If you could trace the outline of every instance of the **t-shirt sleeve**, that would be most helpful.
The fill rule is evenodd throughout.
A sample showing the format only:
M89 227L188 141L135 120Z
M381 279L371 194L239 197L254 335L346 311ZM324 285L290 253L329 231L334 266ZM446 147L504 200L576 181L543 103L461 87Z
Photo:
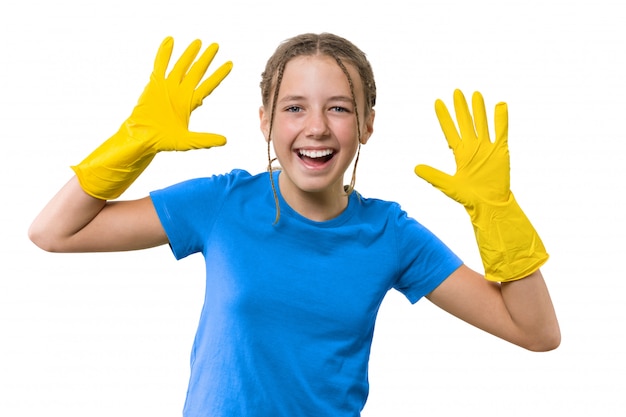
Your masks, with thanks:
M149 193L162 225L167 235L171 249L176 259L181 259L194 253L202 252L209 236L216 218L233 183L238 175L249 175L244 172L234 172L229 174L189 180Z
M399 260L399 278L393 287L405 295L410 302L414 303L431 292L445 280L448 276L462 265L462 260L445 244L429 230L414 219L407 216L405 212L400 210L397 216L396 224Z

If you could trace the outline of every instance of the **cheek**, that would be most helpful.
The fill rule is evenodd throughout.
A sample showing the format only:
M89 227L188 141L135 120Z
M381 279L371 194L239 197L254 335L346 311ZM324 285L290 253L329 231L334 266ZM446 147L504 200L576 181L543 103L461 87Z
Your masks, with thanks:
M356 122L350 123L343 123L339 125L335 126L334 131L336 136L343 146L348 147L352 147L356 148L358 141L358 132Z
M295 137L297 137L293 126L283 123L279 123L275 122L272 131L271 138L271 142L273 146L274 151L277 156L281 157L291 152L291 148Z
M282 143L286 143L294 140L302 129L299 123L296 121L285 118L276 117L276 118L272 127L272 141L278 141Z

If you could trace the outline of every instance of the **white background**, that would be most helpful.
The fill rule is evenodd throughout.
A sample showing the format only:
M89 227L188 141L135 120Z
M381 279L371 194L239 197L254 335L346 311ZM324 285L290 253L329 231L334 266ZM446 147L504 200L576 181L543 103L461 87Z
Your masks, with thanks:
M481 268L465 210L413 174L414 164L425 163L450 171L454 165L432 108L436 97L450 103L454 88L483 91L490 114L497 101L509 102L513 192L545 242L552 258L543 269L557 309L563 333L562 347L550 353L530 353L474 329L423 301L413 306L397 293L391 293L382 306L371 357L371 394L363 416L445 416L456 415L507 416L624 415L626 408L624 320L624 178L626 91L626 18L617 1L352 1L148 1L112 0L101 2L27 0L3 3L0 9L0 236L0 415L15 417L43 415L84 416L180 416L187 384L189 353L202 302L203 262L199 255L176 263L168 248L118 254L48 254L28 242L26 231L34 216L72 174L70 168L116 130L132 109L149 76L157 47L167 34L176 38L175 58L193 38L221 44L217 61L233 60L234 71L192 116L192 129L219 132L230 139L225 148L161 155L123 197L132 198L183 179L225 172L237 166L255 172L265 169L265 144L258 128L259 79L266 60L281 40L300 33L330 31L351 39L367 53L375 70L379 93L375 134L363 149L356 187L366 196L395 200L449 244L472 267Z

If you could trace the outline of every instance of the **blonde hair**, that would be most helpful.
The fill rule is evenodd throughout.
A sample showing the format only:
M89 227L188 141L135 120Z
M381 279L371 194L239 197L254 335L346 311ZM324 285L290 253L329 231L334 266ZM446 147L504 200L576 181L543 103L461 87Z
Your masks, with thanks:
M356 170L359 158L361 145L360 116L358 110L353 81L344 63L352 64L356 69L363 85L365 104L365 117L369 116L376 102L376 88L372 68L365 54L351 42L344 38L330 33L315 34L307 33L293 37L282 42L267 62L260 83L263 107L270 110L270 114L267 145L268 168L276 206L276 224L280 217L280 210L276 187L273 177L273 169L272 164L276 158L271 158L271 149L270 145L277 99L286 64L294 58L301 56L326 55L333 58L345 74L349 84L355 111L358 138L359 142L350 184L346 188L345 192L349 194L354 190L356 179Z

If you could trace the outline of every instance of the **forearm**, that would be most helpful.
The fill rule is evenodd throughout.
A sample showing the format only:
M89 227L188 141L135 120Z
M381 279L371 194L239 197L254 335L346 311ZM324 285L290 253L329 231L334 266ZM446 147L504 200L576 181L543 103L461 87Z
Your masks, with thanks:
M43 209L35 219L29 229L29 237L36 245L45 250L53 252L62 252L67 251L66 246L68 241L94 219L106 205L106 201L89 196L81 187L76 177L73 177L50 201Z
M33 223L29 231L30 239L42 249L53 252L102 252L136 250L166 244L168 240L155 209L149 196L137 200L109 202L92 197L82 190L77 179L73 178L65 185L42 211Z
M516 342L529 350L538 351L551 350L559 346L561 336L558 322L549 293L541 272L538 270L526 278L501 284L501 292L503 300L520 340Z

